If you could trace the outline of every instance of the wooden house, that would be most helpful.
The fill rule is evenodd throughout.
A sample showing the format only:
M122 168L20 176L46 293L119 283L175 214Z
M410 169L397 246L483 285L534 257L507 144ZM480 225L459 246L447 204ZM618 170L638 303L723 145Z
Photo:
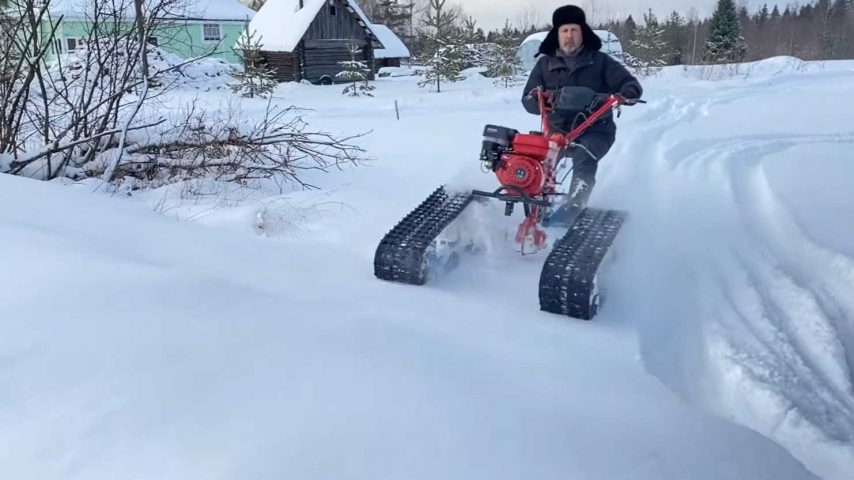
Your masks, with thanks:
M374 50L375 64L375 68L378 69L385 67L400 67L402 60L410 58L410 53L406 46L394 32L385 25L372 24L371 29L377 37L383 46L383 48L379 48Z
M374 50L383 46L373 31L369 20L354 0L268 0L248 24L247 32L255 32L256 38L260 38L263 59L268 67L276 69L276 78L281 82L306 80L318 84L332 84L343 69L339 62L352 60L347 46L354 44L361 48L356 60L364 61L370 71L369 78L373 80Z

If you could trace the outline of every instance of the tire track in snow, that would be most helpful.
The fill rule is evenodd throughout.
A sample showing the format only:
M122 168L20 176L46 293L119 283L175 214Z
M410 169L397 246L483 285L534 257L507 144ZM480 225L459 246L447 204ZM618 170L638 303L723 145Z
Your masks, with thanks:
M850 372L854 369L854 283L854 259L825 247L809 237L797 223L793 215L776 195L766 175L762 157L757 157L754 165L749 170L742 167L733 169L731 181L737 196L737 203L743 206L743 213L748 219L744 222L761 243L774 250L775 254L796 282L814 293L823 310L836 329L844 347L843 357L848 371L849 390L852 377ZM854 134L847 138L831 137L834 142L854 143ZM819 140L813 137L809 143ZM854 396L854 388L848 391ZM742 150L733 155L742 155ZM736 166L745 162L735 162Z
M712 320L705 333L710 350L707 367L710 376L716 379L717 401L705 406L778 441L818 473L830 478L843 478L843 472L854 465L854 406L851 367L854 314L854 297L854 260L810 240L774 193L763 171L763 159L799 145L821 143L854 143L854 133L825 135L773 135L745 136L687 146L677 143L659 152L661 163L677 181L695 185L703 179L717 182L716 206L725 217L712 226L732 230L721 234L720 242L708 239L701 243L708 248L716 266L711 270L726 305L706 313Z
M733 253L730 259L722 261L716 275L728 298L728 307L738 314L738 320L747 328L726 330L719 333L742 359L734 364L751 373L747 386L777 392L776 405L764 405L761 401L756 403L769 413L780 412L795 413L820 434L827 435L833 441L851 443L854 435L854 406L846 391L851 389L847 368L841 368L836 355L841 349L835 332L821 309L813 292L797 284L768 257L743 251ZM771 421L769 430L772 435L781 427L781 421Z
M630 166L610 175L608 181L642 184L627 204L633 205L635 227L626 243L642 243L630 265L622 269L650 272L623 279L638 298L655 298L629 306L637 318L642 352L648 371L691 402L759 432L782 445L815 472L829 479L844 479L854 466L854 260L811 239L774 191L765 174L764 165L772 156L802 145L854 144L854 131L825 134L793 133L752 134L685 141L669 131L710 114L712 108L764 93L750 88L726 90L703 102L685 102L675 95L655 103L635 121L636 133L617 150ZM654 305L662 299L674 305Z

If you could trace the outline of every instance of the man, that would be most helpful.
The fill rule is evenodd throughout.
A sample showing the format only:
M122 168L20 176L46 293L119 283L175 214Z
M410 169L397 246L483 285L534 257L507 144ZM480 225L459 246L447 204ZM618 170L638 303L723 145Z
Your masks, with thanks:
M568 5L558 8L553 15L553 27L540 47L538 55L543 55L532 71L524 91L522 104L529 113L540 115L537 98L531 93L538 88L556 91L563 87L575 86L591 88L598 93L608 93L622 96L629 101L639 99L643 91L639 82L626 68L607 54L600 51L603 42L587 24L584 11L577 6ZM570 195L569 206L579 210L584 208L594 185L599 162L609 151L616 139L616 127L612 115L608 115L591 126L575 142L585 148L571 148L561 153L561 158L571 157L573 168L572 180L568 190ZM551 127L566 133L577 123L578 112L552 112L550 119ZM562 166L569 162L563 160Z

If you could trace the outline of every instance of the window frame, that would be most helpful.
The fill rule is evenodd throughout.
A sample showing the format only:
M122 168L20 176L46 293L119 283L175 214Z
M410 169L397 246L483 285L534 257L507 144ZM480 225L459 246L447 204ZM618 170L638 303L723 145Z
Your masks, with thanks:
M206 43L212 43L219 42L223 40L223 31L221 23L202 23L202 41ZM208 36L208 28L212 28L216 26L218 38L214 39Z

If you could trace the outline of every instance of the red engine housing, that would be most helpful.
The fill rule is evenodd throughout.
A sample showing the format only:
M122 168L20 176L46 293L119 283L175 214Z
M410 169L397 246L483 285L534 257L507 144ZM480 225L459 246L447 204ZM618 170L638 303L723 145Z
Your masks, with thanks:
M505 153L501 159L501 165L496 171L496 175L503 186L510 186L517 187L529 196L535 196L541 194L545 181L542 161L546 159L549 149L549 140L543 136L524 134L516 134L512 142L513 153Z

